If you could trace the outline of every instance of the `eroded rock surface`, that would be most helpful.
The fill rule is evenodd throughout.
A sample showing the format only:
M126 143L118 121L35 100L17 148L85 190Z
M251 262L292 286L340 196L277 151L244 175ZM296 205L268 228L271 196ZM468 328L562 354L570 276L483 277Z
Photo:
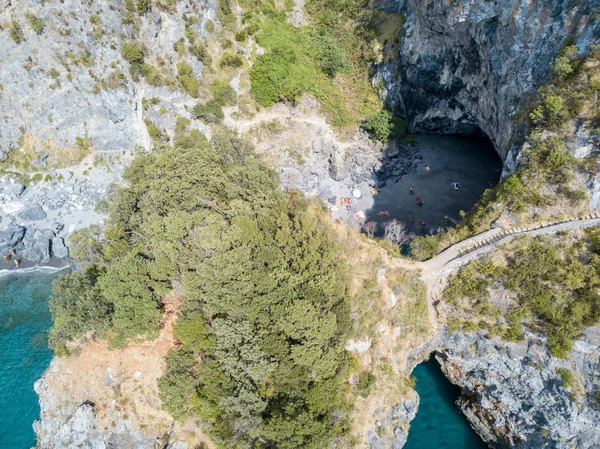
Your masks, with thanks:
M505 342L497 338L489 339L480 334L453 334L446 337L443 351L436 356L446 376L463 390L457 404L476 430L492 448L569 448L588 449L600 447L600 406L597 401L596 393L600 390L600 328L594 327L586 329L585 336L576 343L568 361L552 357L543 337L528 334L525 341L518 343ZM563 385L563 380L557 369L565 369L575 373L575 385L567 389Z
M513 135L512 116L524 105L527 95L533 93L547 78L554 59L568 36L576 37L575 45L583 52L600 36L600 25L596 15L597 1L585 0L579 2L518 0L470 1L387 0L383 4L384 10L401 12L406 17L405 32L396 58L382 66L382 72L388 92L387 103L401 115L407 118L410 128L415 132L452 133L468 134L483 131L491 140L502 158L507 158Z

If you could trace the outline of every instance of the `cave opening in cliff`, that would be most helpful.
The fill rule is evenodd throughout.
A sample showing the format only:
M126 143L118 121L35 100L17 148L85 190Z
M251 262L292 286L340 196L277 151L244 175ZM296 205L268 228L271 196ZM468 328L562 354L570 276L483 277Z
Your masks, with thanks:
M502 162L489 139L481 132L471 135L418 135L409 141L390 142L385 151L381 167L374 175L373 183L375 187L372 205L366 212L366 222L376 223L375 235L379 236L383 235L386 223L395 219L406 226L409 234L421 235L438 233L455 226L459 222L464 211L468 211L478 200L486 189L492 187L499 181L502 168Z
M407 441L403 449L419 449L440 448L455 449L459 448L480 449L485 449L487 446L472 428L465 417L456 406L456 401L461 394L461 389L449 381L444 374L439 363L434 356L429 359L417 365L411 374L416 380L415 388L419 396L419 403L415 418L411 421Z

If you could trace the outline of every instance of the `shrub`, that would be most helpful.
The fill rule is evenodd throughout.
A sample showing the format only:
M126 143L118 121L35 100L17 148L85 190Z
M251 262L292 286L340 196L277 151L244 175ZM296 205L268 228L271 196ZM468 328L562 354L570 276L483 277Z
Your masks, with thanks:
M157 68L149 64L143 64L140 68L140 72L144 77L147 83L154 86L160 86L164 84L164 80Z
M133 66L141 66L144 62L144 49L142 44L138 42L134 41L128 41L122 43L120 51L123 58Z
M243 64L243 60L241 56L237 54L231 53L224 53L219 63L220 67L225 68L240 68Z
M136 2L137 10L140 15L144 14L151 9L151 1L149 0L137 0Z
M541 127L546 126L557 128L563 127L569 118L569 112L565 105L563 98L561 96L553 94L548 94L543 98L541 103L530 113L530 118L534 124Z
M9 29L9 33L11 37L16 44L20 44L21 42L25 40L24 34L20 25L17 21L13 20L10 24Z
M151 120L147 119L144 119L149 135L153 140L158 141L166 141L168 140L168 136L164 135L161 131Z
M237 96L235 91L228 82L224 81L215 81L210 85L209 89L213 97L220 105L225 106L235 106L237 100Z
M344 52L339 47L331 35L325 31L315 32L312 35L312 39L315 52L315 61L318 68L328 76L332 78L337 74L345 72L350 69L349 61Z
M218 100L212 99L205 103L198 103L193 107L191 115L195 119L200 119L207 123L219 123L223 120L224 116L221 104Z
M536 176L540 176L553 183L564 183L569 179L570 173L570 166L573 159L572 155L567 149L562 139L557 136L539 140L535 142L531 150L526 153L531 169Z
M574 71L571 61L568 57L564 56L559 56L556 60L553 66L553 72L559 79L563 79Z
M557 367L556 372L561 376L564 388L568 389L574 386L576 381L575 376L573 372L567 369L563 368L558 368Z
M181 61L177 63L178 76L177 74L177 80L180 88L187 92L190 96L194 97L198 96L200 86L199 82L195 77L193 73L193 69L191 65L185 61Z
M368 397L376 381L376 377L370 372L362 372L359 376L357 386L360 396L364 398Z
M26 13L26 17L30 25L34 31L37 35L41 35L43 33L44 29L44 24L43 20L39 17L32 13Z
M365 119L362 124L363 129L371 134L374 139L384 142L388 139L393 129L392 118L392 114L386 110L374 114Z
M185 43L184 38L181 38L173 44L173 50L181 56L185 55L186 50L185 49Z
M201 43L197 43L189 46L189 53L196 57L196 59L204 63L205 64L209 64L210 58L210 56L207 51L205 46Z

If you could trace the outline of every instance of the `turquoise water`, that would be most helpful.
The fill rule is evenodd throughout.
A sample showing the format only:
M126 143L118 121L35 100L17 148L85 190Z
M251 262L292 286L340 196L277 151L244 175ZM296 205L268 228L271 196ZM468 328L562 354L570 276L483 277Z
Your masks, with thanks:
M407 442L403 449L486 449L487 447L471 427L463 415L459 413L454 403L460 393L460 389L449 382L442 372L437 362L433 357L428 361L421 363L414 369L412 374L417 378L416 389L420 397L419 408L415 419L411 422Z
M34 268L0 273L0 380L0 449L25 449L35 445L35 435L32 428L33 421L39 418L39 404L33 385L47 367L53 355L47 344L47 332L51 325L51 318L48 308L48 301L53 280L58 276L59 272L53 269Z

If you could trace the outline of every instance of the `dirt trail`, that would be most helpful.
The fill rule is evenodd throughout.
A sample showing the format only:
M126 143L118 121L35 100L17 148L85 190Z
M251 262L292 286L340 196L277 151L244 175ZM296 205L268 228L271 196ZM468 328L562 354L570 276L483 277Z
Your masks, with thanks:
M234 129L243 134L248 132L258 125L278 120L284 122L298 122L312 125L320 129L322 135L328 134L333 137L337 146L341 148L347 148L352 144L349 142L342 142L337 139L336 134L328 124L324 118L292 109L283 104L278 104L266 111L257 113L250 119L236 118L232 116L240 110L237 106L223 108L224 114L224 124Z

